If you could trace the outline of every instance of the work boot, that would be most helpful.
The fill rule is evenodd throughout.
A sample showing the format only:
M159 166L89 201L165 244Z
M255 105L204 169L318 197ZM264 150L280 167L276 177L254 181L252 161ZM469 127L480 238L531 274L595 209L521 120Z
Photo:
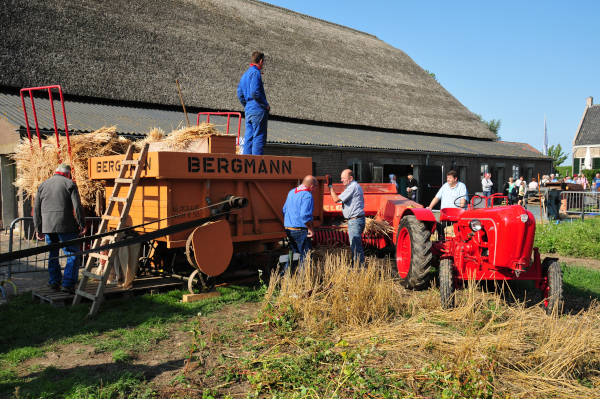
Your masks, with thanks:
M60 287L60 284L56 283L54 284L48 284L47 286L48 288L53 290L54 291L59 291Z
M61 287L61 292L72 294L75 294L75 290L74 287L63 287L65 286Z

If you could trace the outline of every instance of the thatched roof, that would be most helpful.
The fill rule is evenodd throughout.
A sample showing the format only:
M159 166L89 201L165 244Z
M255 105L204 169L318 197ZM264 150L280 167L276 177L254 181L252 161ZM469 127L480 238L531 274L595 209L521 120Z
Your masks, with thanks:
M285 121L269 121L268 145L299 145L325 149L329 148L374 151L393 151L463 155L473 157L500 157L510 159L548 159L543 154L527 144L510 142L479 140L457 137L439 137L344 127L335 127ZM67 101L66 106L69 128L72 133L93 131L108 125L116 124L118 133L140 138L156 126L167 132L186 124L183 112L130 107L123 107ZM0 115L14 126L24 129L25 123L19 96L0 93ZM53 126L48 99L36 99L36 105L38 121L41 129L53 135ZM212 117L210 122L216 124L218 130L225 131L226 119L222 117ZM57 101L55 105L60 129L63 125L61 109ZM237 134L237 120L232 118L230 122L230 133ZM195 114L190 114L190 120L194 125L197 119ZM245 121L241 120L241 136L244 135ZM35 140L35 129L31 133Z
M168 105L179 105L174 80L180 78L187 105L216 110L242 110L235 94L236 83L248 64L249 52L261 48L267 55L264 81L273 116L312 121L414 132L493 139L493 134L467 109L406 54L371 35L253 0L168 0L126 1L10 0L0 8L3 38L0 59L0 86L23 87L44 84L61 84L67 94Z
M600 145L600 105L592 105L587 107L578 131L575 138L574 143L575 146L593 145Z

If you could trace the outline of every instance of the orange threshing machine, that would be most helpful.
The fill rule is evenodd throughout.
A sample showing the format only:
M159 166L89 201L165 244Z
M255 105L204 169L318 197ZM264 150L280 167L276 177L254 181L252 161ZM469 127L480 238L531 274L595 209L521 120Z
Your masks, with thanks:
M132 226L152 221L159 221L136 229L140 233L146 233L190 220L211 217L215 212L211 205L232 197L246 198L248 205L241 209L234 210L213 222L206 224L195 229L173 233L153 241L147 251L141 266L157 271L179 273L178 269L188 261L197 268L188 281L191 288L198 280L205 286L207 278L218 276L226 270L234 258L235 264L261 268L266 274L277 262L281 252L277 244L285 237L282 209L288 192L312 171L312 159L303 157L289 157L238 155L235 151L235 136L214 135L203 138L206 153L197 153L164 151L148 152L146 162L129 210L127 225ZM122 167L123 155L90 158L89 164L89 178L106 180L106 199L125 197L125 188L114 194L115 182ZM320 186L313 192L315 208L314 220L317 227L323 219L323 195ZM114 209L114 216L119 215L119 209Z

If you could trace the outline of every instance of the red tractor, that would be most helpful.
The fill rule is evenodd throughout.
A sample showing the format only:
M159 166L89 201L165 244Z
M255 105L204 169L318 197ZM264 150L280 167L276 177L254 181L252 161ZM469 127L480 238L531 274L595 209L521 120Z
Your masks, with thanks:
M374 218L385 220L394 227L393 242L386 244L395 251L397 272L407 288L420 289L428 286L433 270L437 265L442 307L452 307L454 303L454 291L466 281L504 281L531 280L542 292L547 311L562 307L562 272L557 258L547 258L541 261L538 249L533 247L535 232L535 219L532 213L518 205L506 205L506 197L496 194L489 197L473 196L466 209L456 208L441 209L438 221L432 211L395 193L395 187L391 185L386 193L371 194L368 184L362 184L365 192L365 205L371 204L380 206ZM366 236L362 242L368 246L374 243L380 248L385 245ZM381 196L381 201L367 200L368 196ZM323 204L327 204L327 194ZM372 210L364 210L369 214Z

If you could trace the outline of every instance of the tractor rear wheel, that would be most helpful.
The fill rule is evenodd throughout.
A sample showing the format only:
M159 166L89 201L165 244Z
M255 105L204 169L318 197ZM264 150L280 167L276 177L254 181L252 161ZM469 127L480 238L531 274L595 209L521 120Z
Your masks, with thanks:
M410 289L422 289L428 284L432 267L431 237L431 233L425 224L412 215L403 217L399 226L396 244L396 258L397 270L399 277L403 279L403 285Z
M543 294L545 295L544 303L547 313L551 314L556 307L558 313L561 313L564 305L563 294L563 274L558 259L550 258L546 258L542 264L543 270L547 277L547 288Z
M446 309L453 308L455 303L454 292L454 264L452 258L450 258L440 260L439 271L439 285L441 301L442 308Z

